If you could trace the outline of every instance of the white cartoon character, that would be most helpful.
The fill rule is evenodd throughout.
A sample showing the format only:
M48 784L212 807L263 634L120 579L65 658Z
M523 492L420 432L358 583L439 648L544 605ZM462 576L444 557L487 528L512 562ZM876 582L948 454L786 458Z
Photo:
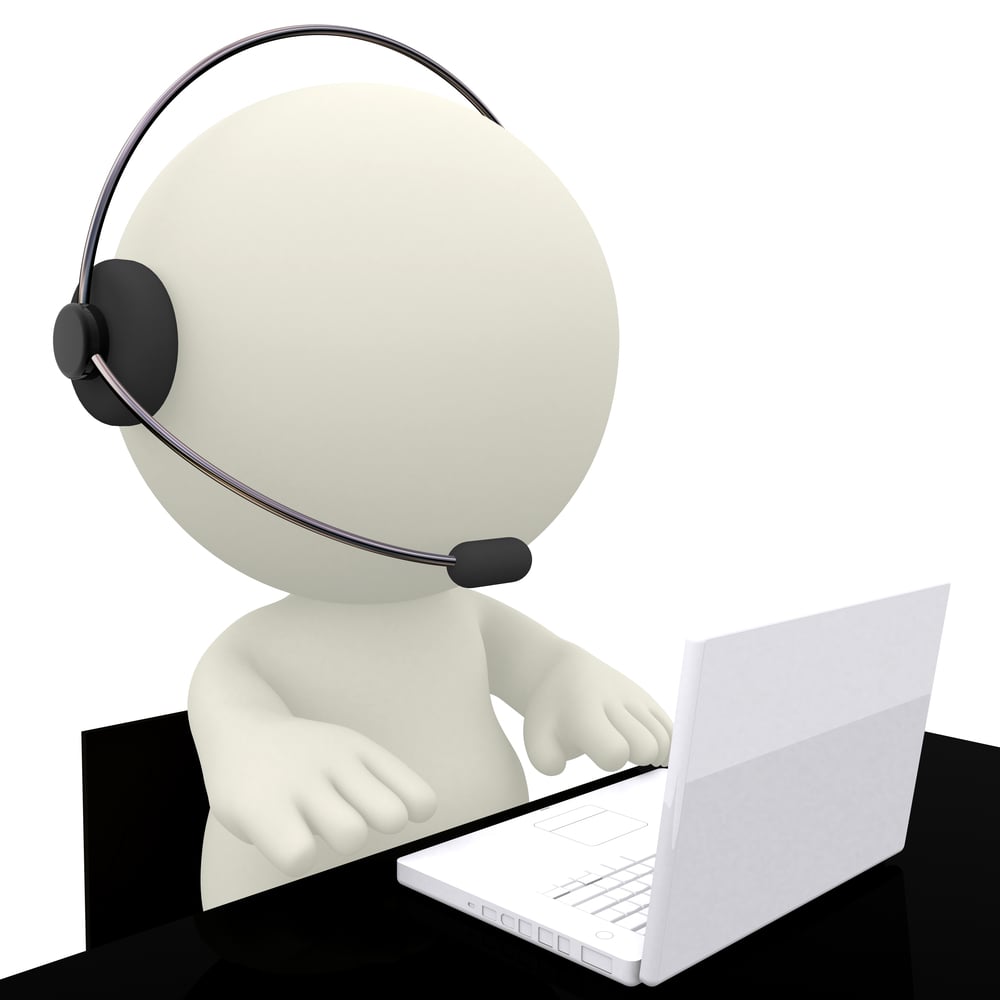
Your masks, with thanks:
M331 85L276 96L226 118L184 149L149 188L124 233L117 256L150 267L169 292L177 322L177 374L155 418L203 457L280 503L352 532L433 553L447 553L463 539L536 538L570 499L594 458L611 406L617 363L617 317L611 281L599 246L578 206L553 174L511 134L465 105L419 92L378 85ZM493 712L491 693L524 715L524 744L535 768L552 775L583 753L604 769L667 761L672 724L661 708L626 677L482 592L457 586L444 568L380 556L302 529L212 482L140 426L122 428L126 444L147 484L178 523L218 558L289 595L234 622L205 653L190 684L189 715L210 800L202 867L203 904L210 907L517 804L528 797L524 773Z

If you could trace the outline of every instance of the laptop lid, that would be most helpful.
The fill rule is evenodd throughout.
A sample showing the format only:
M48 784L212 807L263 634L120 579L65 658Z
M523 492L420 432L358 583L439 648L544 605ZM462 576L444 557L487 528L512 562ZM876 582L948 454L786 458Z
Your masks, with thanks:
M687 644L657 854L656 881L648 916L640 979L654 985L903 849L948 593L947 585L740 633Z

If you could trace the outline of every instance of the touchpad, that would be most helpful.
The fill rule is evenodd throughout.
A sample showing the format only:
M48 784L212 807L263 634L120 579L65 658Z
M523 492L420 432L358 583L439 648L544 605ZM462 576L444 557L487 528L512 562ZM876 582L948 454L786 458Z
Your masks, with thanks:
M566 838L587 846L597 846L647 826L647 822L595 806L584 805L536 823L536 827L547 832L555 833Z

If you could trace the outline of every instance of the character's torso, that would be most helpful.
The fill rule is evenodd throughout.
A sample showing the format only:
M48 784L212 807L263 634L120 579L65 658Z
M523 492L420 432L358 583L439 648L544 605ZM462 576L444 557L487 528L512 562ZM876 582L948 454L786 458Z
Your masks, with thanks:
M296 716L356 729L401 759L429 783L438 796L438 809L427 823L409 825L397 836L371 832L362 854L368 854L526 801L527 791L522 766L497 721L491 701L485 653L473 602L462 591L450 591L412 601L389 604L338 605L291 596L246 617L232 627L243 648L252 651L253 666ZM203 861L203 884L213 866L226 870L249 864L245 847L220 827L209 824ZM323 847L317 870L344 861ZM239 876L231 869L227 881Z

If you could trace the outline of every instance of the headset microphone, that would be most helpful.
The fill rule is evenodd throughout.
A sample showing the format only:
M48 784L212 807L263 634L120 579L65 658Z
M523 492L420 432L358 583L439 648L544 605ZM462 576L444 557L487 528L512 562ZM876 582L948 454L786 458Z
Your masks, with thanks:
M54 327L53 344L58 367L72 381L79 399L90 414L105 423L120 426L142 424L165 445L211 479L259 507L294 524L344 544L387 557L445 568L456 586L473 588L515 581L525 576L531 566L531 553L525 542L511 537L460 542L446 554L409 549L348 532L293 509L243 483L192 450L153 417L170 391L176 367L178 347L176 323L168 292L154 272L136 261L106 260L95 266L96 248L113 193L134 150L156 118L190 83L219 63L247 49L278 39L304 35L327 35L353 38L391 49L428 68L455 89L484 116L499 125L495 117L467 87L436 62L396 40L358 29L327 25L300 25L271 30L236 41L207 57L174 82L140 120L120 152L106 180L92 218L81 265L79 285L73 302L61 308Z

